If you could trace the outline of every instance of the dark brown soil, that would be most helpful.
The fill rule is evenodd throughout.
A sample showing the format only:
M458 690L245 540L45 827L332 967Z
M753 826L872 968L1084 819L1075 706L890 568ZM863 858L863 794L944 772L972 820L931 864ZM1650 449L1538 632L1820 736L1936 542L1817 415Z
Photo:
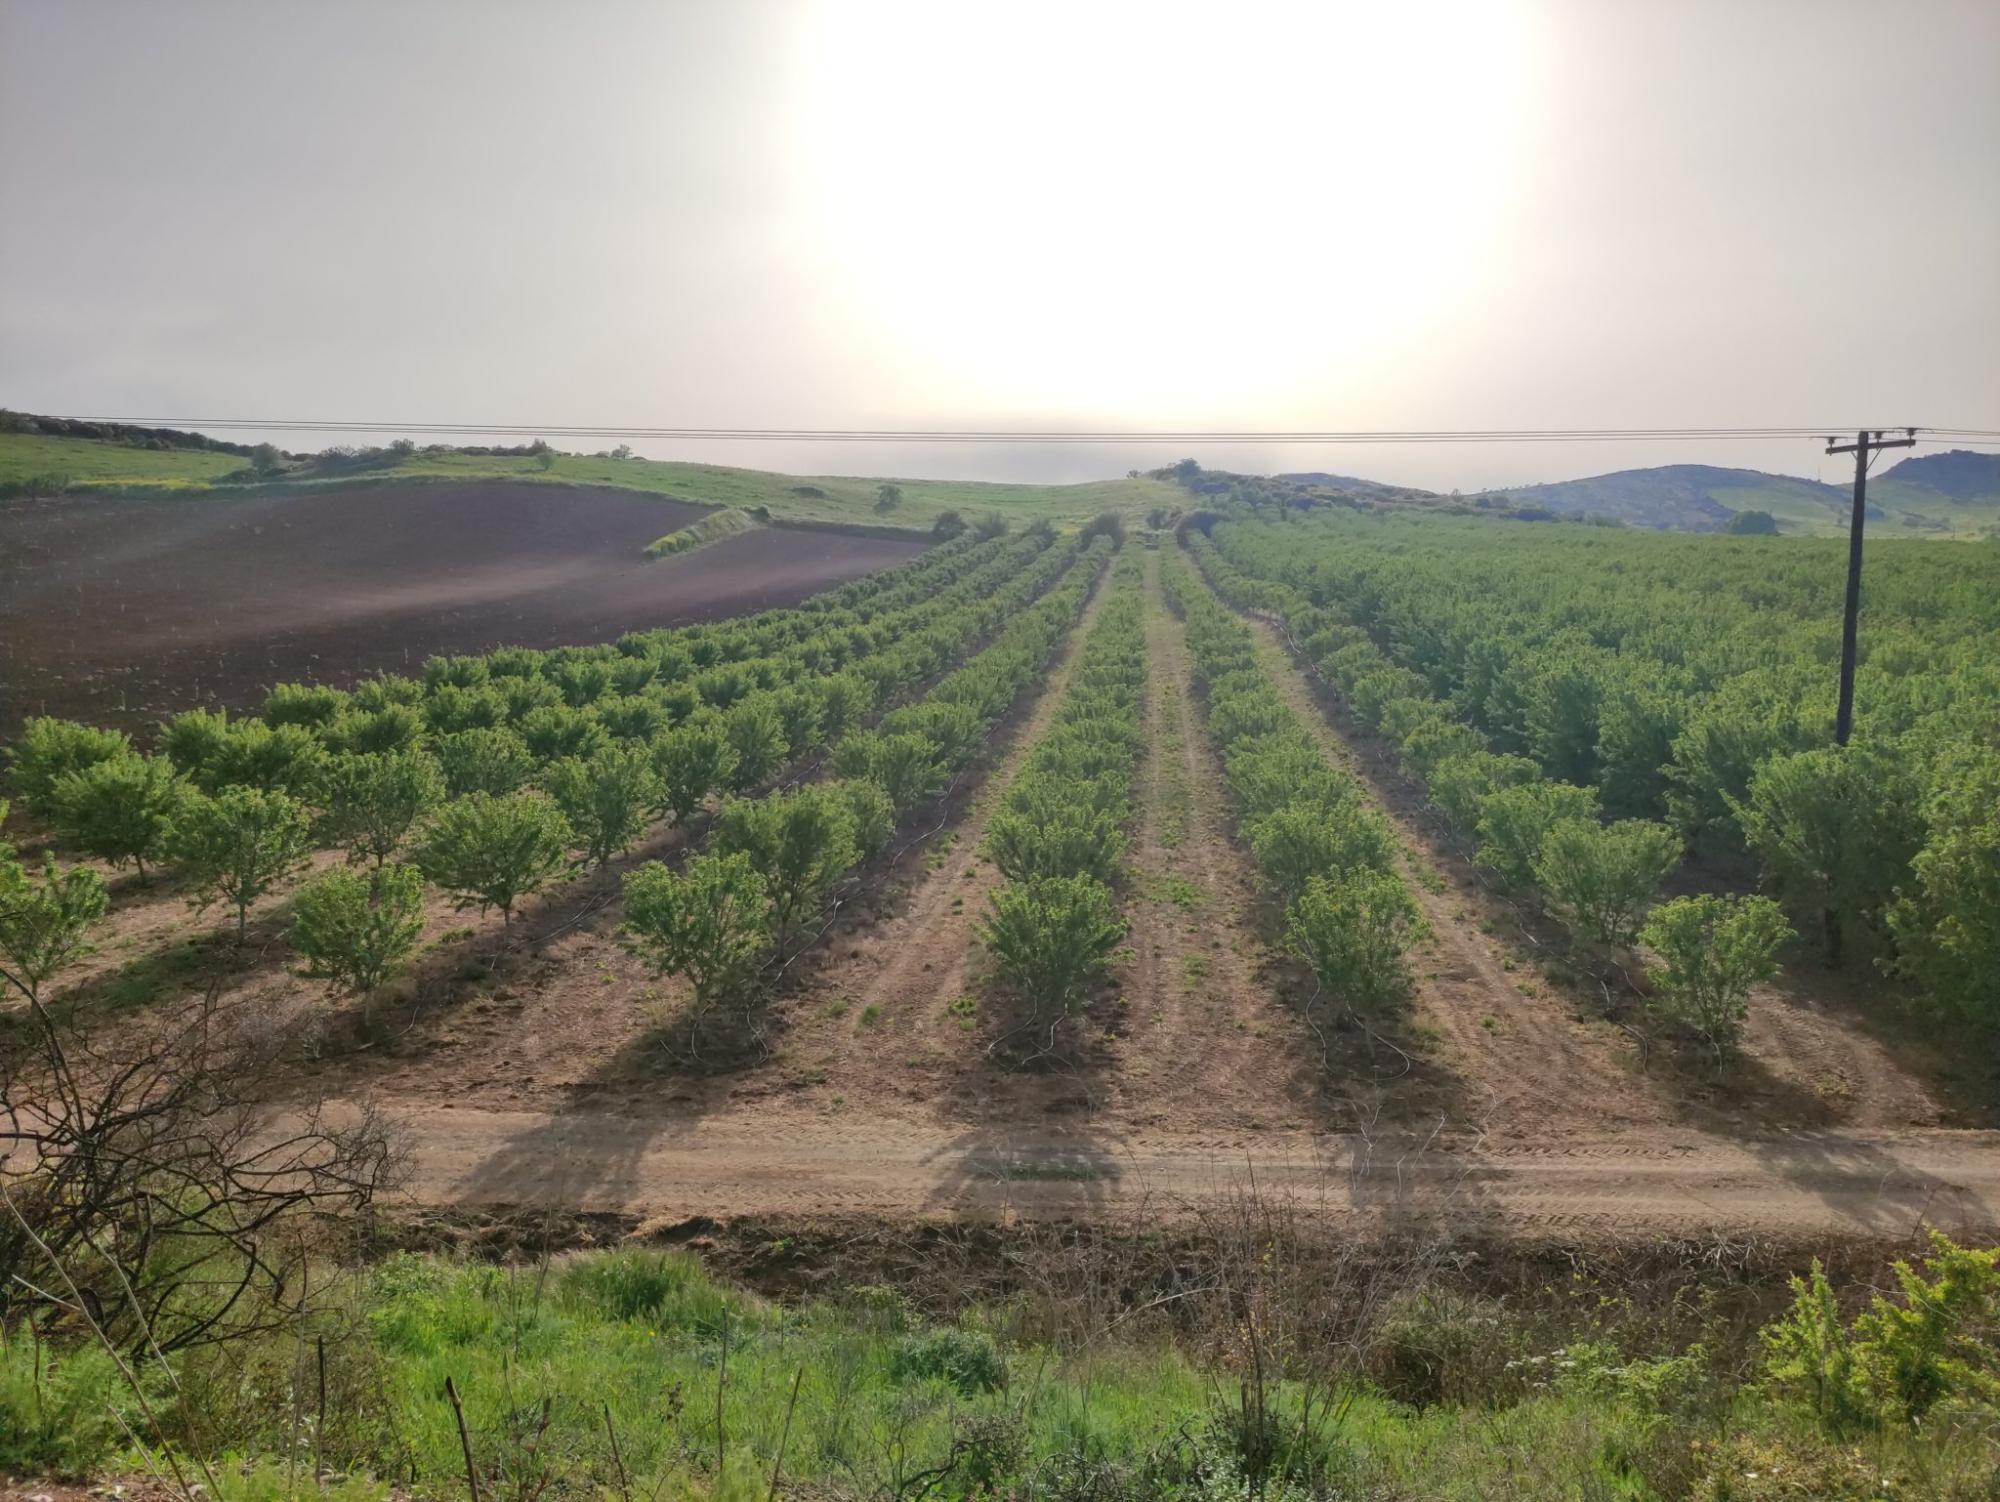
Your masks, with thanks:
M369 486L248 498L74 499L0 507L0 737L32 714L49 713L136 729L195 704L252 710L275 680L348 682L377 670L414 671L428 655L485 651L502 643L544 647L611 640L624 632L780 606L915 555L923 544L827 531L760 529L657 563L643 558L645 544L704 515L706 508L628 491L517 483L483 482Z

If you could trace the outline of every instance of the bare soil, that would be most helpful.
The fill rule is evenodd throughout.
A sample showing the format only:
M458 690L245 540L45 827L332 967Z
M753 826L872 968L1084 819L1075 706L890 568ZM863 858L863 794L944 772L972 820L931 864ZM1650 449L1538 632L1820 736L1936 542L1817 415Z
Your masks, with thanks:
M923 543L814 530L756 529L679 558L649 562L642 549L710 509L629 491L522 483L484 482L370 486L236 498L203 495L171 499L72 498L0 507L0 736L31 714L49 713L135 729L194 705L255 709L273 681L348 683L370 672L414 672L429 655L600 642L633 631L785 605L922 552Z

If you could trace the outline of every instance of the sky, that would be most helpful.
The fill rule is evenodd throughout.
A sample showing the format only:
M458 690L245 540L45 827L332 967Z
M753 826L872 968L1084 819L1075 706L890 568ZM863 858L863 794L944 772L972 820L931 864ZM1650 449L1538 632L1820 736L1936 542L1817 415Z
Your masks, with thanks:
M0 406L68 415L773 428L1435 429L2000 423L2000 4L1978 0L1377 0L1377 4L661 1L0 0ZM1097 478L1181 458L1246 471L1325 469L1443 490L1529 483L1665 461L1736 464L1838 480L1847 462L1786 439L1751 443L1387 447L973 447L638 442L643 454L809 472L1042 480ZM329 441L272 431L287 448Z

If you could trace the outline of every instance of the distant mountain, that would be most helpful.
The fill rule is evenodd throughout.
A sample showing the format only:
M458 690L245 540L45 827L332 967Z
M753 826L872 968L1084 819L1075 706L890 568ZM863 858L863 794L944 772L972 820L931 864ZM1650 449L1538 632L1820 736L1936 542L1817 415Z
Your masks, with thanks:
M1793 534L1835 534L1845 531L1852 499L1849 482L1832 484L1750 470L1701 465L1667 465L1539 485L1510 487L1485 493L1481 499L1543 509L1558 515L1602 514L1638 527L1693 531L1725 531L1740 512L1763 512L1773 517L1781 531ZM1868 492L1870 521L1897 530L1883 535L1985 535L2000 531L2000 455L1952 451L1903 461L1871 478Z
M2000 500L2000 453L1984 453L1966 450L1951 450L1945 452L1904 459L1882 474L1883 481L1923 487L1947 498L1964 501Z
M1690 531L1724 530L1738 512L1755 510L1772 514L1787 531L1819 530L1837 520L1848 496L1842 489L1790 476L1697 464L1682 464L1623 471L1573 480L1507 488L1483 493L1489 499L1542 508L1559 515L1592 514L1614 518L1631 526Z

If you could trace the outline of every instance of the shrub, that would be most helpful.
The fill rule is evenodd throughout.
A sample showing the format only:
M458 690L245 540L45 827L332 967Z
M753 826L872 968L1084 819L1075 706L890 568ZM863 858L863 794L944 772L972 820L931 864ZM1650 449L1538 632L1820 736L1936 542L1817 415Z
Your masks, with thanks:
M966 1399L1005 1388L1008 1376L1004 1358L990 1335L948 1327L940 1327L906 1336L896 1347L891 1363L891 1378L900 1384L929 1380L944 1380Z
M323 742L311 731L297 725L271 725L255 720L234 721L213 749L209 759L192 774L193 780L209 792L238 786L285 793L302 802L316 802L322 794L329 755Z
M1297 802L1278 809L1246 826L1245 831L1257 863L1288 904L1297 899L1315 877L1364 870L1390 872L1394 866L1396 844L1386 820L1355 797L1330 806Z
M421 744L426 728L423 714L413 705L400 702L384 702L374 708L363 707L362 694L357 690L349 710L338 717L326 731L327 741L343 750L359 754L377 754L413 748Z
M725 735L735 761L729 784L733 791L745 791L774 774L783 763L787 745L783 721L771 696L760 694L744 699L729 710L725 722Z
M934 519L932 530L933 537L941 541L947 541L963 534L967 529L967 524L961 514L955 510L944 510Z
M873 856L886 846L895 828L895 810L891 799L878 783L867 779L843 779L827 784L837 790L853 819L857 849L863 858Z
M1534 879L1543 841L1553 826L1568 821L1595 821L1599 809L1596 790L1558 782L1538 781L1500 788L1482 800L1477 827L1477 862L1492 869L1510 889L1528 886Z
M1312 876L1288 911L1287 942L1293 953L1310 965L1323 987L1355 1010L1376 1015L1406 998L1411 983L1404 956L1409 947L1429 932L1428 925L1405 886L1392 873L1358 868L1345 874Z
M407 865L387 865L370 872L334 870L304 885L295 898L291 944L310 964L307 972L363 997L377 989L413 952L423 926L423 881L420 871Z
M331 761L325 780L325 809L320 832L328 842L345 847L355 860L372 859L378 867L395 851L418 821L446 799L446 783L437 760L422 750L409 749L377 754L344 754Z
M528 782L535 770L535 758L520 735L509 729L498 727L466 730L442 736L437 743L437 753L447 795L456 798L472 793L502 794L516 791Z
M1126 844L1117 815L1079 802L1066 802L1027 811L1009 808L996 812L989 824L985 845L997 868L1011 881L1032 881L1049 877L1080 875L1108 884L1116 870Z
M712 718L696 718L663 735L654 745L653 760L661 781L661 796L664 804L680 822L685 822L705 801L709 794L729 785L738 759L723 724Z
M292 683L281 683L274 686L266 696L263 715L267 722L274 725L290 724L317 730L330 725L347 705L348 695L330 686Z
M609 734L595 716L566 705L551 704L535 708L521 719L517 728L530 753L542 764L565 758L587 758L609 742Z
M772 927L781 936L787 933L859 855L854 815L843 796L832 787L817 785L759 799L733 799L723 807L717 823L715 847L718 854L744 853L765 879L771 906Z
M1922 844L1913 785L1907 771L1882 752L1854 746L1825 748L1772 757L1756 768L1746 801L1731 804L1750 850L1762 869L1765 885L1797 919L1827 914L1826 938L1829 962L1842 961L1844 933L1870 930L1882 920L1899 874L1908 869Z
M108 902L101 877L85 866L59 872L52 859L45 859L41 873L34 877L11 859L0 863L0 981L14 987L32 1004L38 1002L42 985L88 951L88 930L106 913Z

